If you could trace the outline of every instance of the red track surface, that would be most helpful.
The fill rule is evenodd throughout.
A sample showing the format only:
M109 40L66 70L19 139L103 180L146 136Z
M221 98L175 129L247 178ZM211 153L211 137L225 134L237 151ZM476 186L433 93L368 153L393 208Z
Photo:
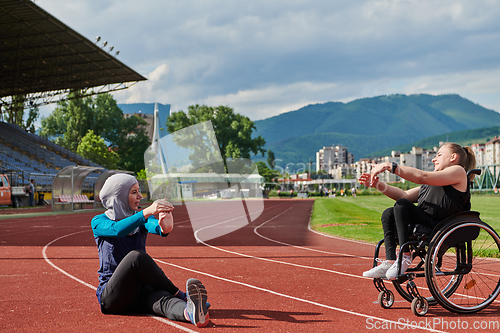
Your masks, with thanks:
M92 332L109 330L115 332L200 331L204 330L226 332L331 332L372 331L385 324L381 320L412 322L441 331L457 331L466 324L471 332L475 322L499 321L499 301L476 315L460 316L449 312L438 306L431 307L426 317L415 317L410 310L410 304L396 294L396 302L391 309L384 310L377 303L378 294L371 279L362 278L361 273L371 266L374 246L320 235L309 230L308 226L313 200L265 200L265 210L259 218L244 227L225 236L203 243L196 242L185 206L177 206L174 212L175 229L166 239L151 235L148 239L148 253L156 260L172 281L182 288L189 277L196 277L204 283L209 293L211 325L201 330L191 324L175 322L143 315L131 316L102 315L93 290L97 284L98 257L89 222L97 212L38 216L0 219L0 332ZM206 204L200 205L206 205L206 218L224 221L225 214ZM405 328L392 323L392 331Z

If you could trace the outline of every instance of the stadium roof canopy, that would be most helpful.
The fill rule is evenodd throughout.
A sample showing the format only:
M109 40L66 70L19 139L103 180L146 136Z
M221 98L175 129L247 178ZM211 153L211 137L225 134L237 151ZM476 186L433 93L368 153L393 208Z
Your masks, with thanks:
M147 79L116 59L117 52L111 54L112 49L105 50L104 45L100 46L79 34L29 0L0 0L0 105L11 105L13 96L26 95L26 105L33 106L49 104L65 98L69 91L75 89L80 90L86 95L115 91L127 88L131 85Z

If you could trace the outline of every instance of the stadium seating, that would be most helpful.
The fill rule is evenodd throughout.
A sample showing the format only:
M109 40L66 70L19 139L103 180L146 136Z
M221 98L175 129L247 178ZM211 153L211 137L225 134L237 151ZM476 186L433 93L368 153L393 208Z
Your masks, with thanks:
M89 199L86 195L82 194L83 195L72 195L74 196L68 195L60 195L58 198L58 202L65 203L72 203L70 202L77 203L93 203L94 201Z
M51 191L53 178L62 169L71 165L78 165L100 167L100 166L64 148L57 145L50 141L35 134L29 133L25 131L17 125L3 122L0 122L0 168L7 170L14 170L24 175L20 185L29 185L29 179L35 179L37 190L46 191ZM93 173L88 176L83 187L87 190L91 191L93 185L99 174Z

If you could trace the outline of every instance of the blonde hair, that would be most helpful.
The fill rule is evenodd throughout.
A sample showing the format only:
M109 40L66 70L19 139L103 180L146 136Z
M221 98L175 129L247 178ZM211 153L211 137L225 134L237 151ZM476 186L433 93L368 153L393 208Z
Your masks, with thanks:
M476 168L476 161L474 152L471 147L463 147L460 145L452 142L448 142L443 144L443 146L445 145L449 147L452 153L453 153L457 154L459 162L459 165L463 167L465 170L467 172L472 169Z

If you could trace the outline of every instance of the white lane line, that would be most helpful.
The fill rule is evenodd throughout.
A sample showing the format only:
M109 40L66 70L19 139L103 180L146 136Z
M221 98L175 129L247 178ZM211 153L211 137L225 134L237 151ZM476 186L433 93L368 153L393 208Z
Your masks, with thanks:
M52 262L48 257L46 253L48 247L55 242L63 238L75 235L84 232L88 232L88 230L84 230L86 231L81 231L73 233L68 234L55 239L50 242L46 245L44 247L42 251L43 256L46 262L51 266L63 274L72 279L95 291L98 289L96 287L70 274L59 267ZM167 320L167 319L149 314L146 315L150 317L163 323L167 324L180 330L191 333L198 333L195 331L180 325L172 321Z
M340 237L326 234L312 229L310 224L309 222L308 228L310 231L319 235L330 238L342 240L351 242L364 245L373 246L375 245L367 242L358 241L350 239ZM372 257L371 259L373 259Z
M238 218L242 218L240 216L214 225L201 228L194 233L195 237L198 242L204 245L213 249L231 254L248 258L260 260L269 262L282 264L296 267L315 270L347 276L352 277L365 279L372 280L371 278L363 277L356 275L317 267L297 264L293 263L265 258L250 255L238 252L232 251L219 247L214 246L207 243L198 238L198 232L211 227L225 223L229 222ZM268 222L276 218L290 210L290 209L294 207L290 207L290 208L280 213L267 221Z
M330 306L323 304L303 299L269 290L245 283L213 275L208 273L186 268L178 265L155 259L157 262L174 267L223 281L244 286L253 289L265 292L282 297L287 298L332 310L379 321L390 323L396 325L401 325L401 323L394 321L364 314ZM77 234L82 233L87 231L82 231L73 233L62 236L48 243L43 249L43 256L47 263L60 272L74 280L96 291L96 287L85 282L68 273L51 262L46 255L46 251L49 246L55 242L63 238ZM164 318L151 315L147 315L150 317L164 323L179 329L183 331L192 333L198 331L191 330L168 320ZM444 332L438 330L423 328L416 325L405 324L406 327L410 328L419 328L427 330L431 332Z
M320 250L309 247L300 246L287 243L283 242L264 236L257 231L258 229L266 224L272 220L267 220L269 221L266 221L260 225L254 228L254 233L260 237L269 241L272 242L299 249L310 251L327 254L333 255L337 255L349 257L373 260L373 257L368 257L352 255L351 254L339 253L327 251Z
M369 319L372 319L382 323L390 323L392 328L392 325L400 325L395 327L401 327L401 322L397 322L392 320L386 319L364 314L343 309L327 305L281 293L268 289L263 288L246 283L225 278L208 273L186 268L175 264L166 262L162 260L155 259L157 262L194 273L205 276L213 278L218 280L243 286L249 288L268 293L278 296L309 304L328 309L353 315ZM421 329L426 330L432 332L445 332L437 330L431 329L408 323L408 325L405 321L404 326L407 328Z
M250 288L270 293L279 296L314 305L332 310L379 321L394 324L402 324L395 321L372 316L335 307L284 294L278 292L237 281L217 276L207 273L182 267L174 264L154 259L158 262L195 273L211 277L219 280L244 286ZM335 273L340 275L371 280L372 279L346 273L309 266L295 264L286 262L257 257L220 248L206 243L197 237L198 232L216 225L212 225L200 229L195 232L195 236L196 240L206 246L216 250L244 257L276 263L288 265L303 268ZM265 221L264 223L271 221L287 212L293 208L293 206ZM416 325L408 325L407 327L422 329L434 332L444 332L436 330L420 327ZM219 225L233 220L235 218L216 224Z
M306 247L299 246L278 241L264 236L258 233L257 230L259 228L272 220L272 219L266 221L260 225L254 228L254 233L260 237L269 241L299 249L317 252L352 257L373 260L373 258L364 257L346 254L329 252L315 249ZM334 236L319 233L319 232L312 230L309 223L309 230L321 235L332 238L336 239L349 241L357 243L368 244L357 241L355 241ZM454 293L454 295L459 295L468 298L477 299L481 299L483 298L458 293ZM323 269L318 268L310 266L305 266L299 265L299 267L319 270L323 270ZM351 275L349 276L360 278L366 279L367 278L357 275ZM425 286L420 286L421 289L430 290ZM495 275L484 273L480 273L486 275L491 275L497 277L499 276ZM500 303L500 300L494 300L493 303ZM325 270L323 271L339 273L335 271ZM284 264L290 264L288 263L279 261L275 261ZM263 261L268 259L262 258ZM295 265L294 263L289 265ZM259 258L257 257L251 257L254 258Z
M46 253L48 247L55 242L63 238L75 235L81 233L88 232L88 230L84 230L86 231L81 231L68 234L55 239L50 242L46 245L44 247L42 251L42 253L43 257L48 264L63 274L80 283L94 290L98 289L92 285L85 282L68 273L57 266L49 259Z
M215 217L220 216L226 216L231 212L238 212L242 210L239 208L237 209L229 210L225 210L221 213L214 214L210 215L205 215L202 217L191 219L189 217L189 211L188 214L188 219L186 220L182 220L177 222L173 222L176 224L180 224L187 223L192 221L201 220L206 220L206 219ZM269 206L265 209L268 209L281 206L279 205L281 204L274 204L276 205ZM255 212L261 211L260 209ZM245 214L241 217L246 216ZM223 223L225 222L227 221L223 221Z

